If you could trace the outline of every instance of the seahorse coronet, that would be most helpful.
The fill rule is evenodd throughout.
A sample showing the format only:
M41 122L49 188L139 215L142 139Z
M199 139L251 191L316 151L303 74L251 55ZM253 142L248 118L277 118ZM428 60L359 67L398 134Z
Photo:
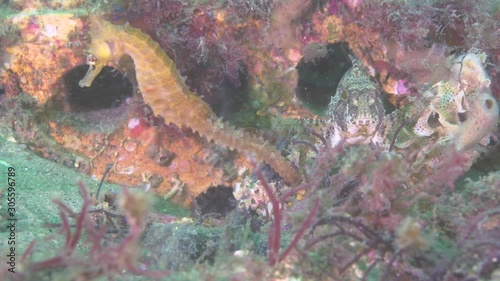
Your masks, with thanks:
M128 55L134 60L137 83L146 104L150 106L156 115L161 115L167 124L171 123L189 128L208 140L253 156L256 161L266 162L289 184L299 183L300 177L289 161L284 157L272 145L263 142L261 138L254 136L225 123L221 123L208 105L185 85L184 80L177 70L173 62L158 44L142 31L127 24L119 26L106 21L98 16L90 16L91 27L89 33L92 39L89 50L97 59L85 76L79 83L80 87L89 86L105 65L109 63L116 63L124 55Z

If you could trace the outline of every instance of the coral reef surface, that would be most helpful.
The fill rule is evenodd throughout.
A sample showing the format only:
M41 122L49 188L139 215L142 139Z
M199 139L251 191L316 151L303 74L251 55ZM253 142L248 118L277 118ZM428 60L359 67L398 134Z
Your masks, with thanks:
M15 237L0 240L0 274L9 280L349 280L498 280L500 276L500 144L499 115L500 83L499 1L445 0L415 1L385 0L217 0L209 1L187 0L30 1L0 1L0 170L0 224L16 219L16 229L1 228L2 237ZM120 184L119 189L105 182ZM7 247L15 239L16 247Z

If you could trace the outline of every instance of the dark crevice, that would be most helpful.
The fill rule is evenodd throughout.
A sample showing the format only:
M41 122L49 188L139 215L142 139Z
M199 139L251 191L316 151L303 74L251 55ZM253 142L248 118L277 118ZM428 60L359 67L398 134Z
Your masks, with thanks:
M436 128L442 126L442 125L439 121L439 119L440 115L436 112L432 112L429 116L428 121L427 119L427 124L432 128Z
M387 93L383 92L382 93L380 97L380 98L382 102L382 105L384 109L386 115L390 114L396 110L396 106L393 105L389 99L389 95Z
M297 96L304 104L314 111L321 112L326 110L332 96L334 96L339 83L342 77L349 68L351 68L352 64L348 56L348 44L343 41L338 43L330 44L326 45L326 52L320 48L316 58L310 59L303 58L297 65L297 69L299 77L296 90Z
M80 65L64 74L63 81L66 91L66 99L72 112L85 112L118 107L126 99L133 96L133 87L129 80L121 73L112 67L107 66L103 68L90 87L81 87L77 84L85 75L88 69L89 65Z
M230 187L221 185L210 187L204 192L196 197L193 203L196 215L203 218L205 216L217 216L224 217L236 207L236 200L233 194L233 189Z
M213 92L210 96L201 96L205 101L211 105L212 109L217 116L223 118L223 120L231 120L235 114L241 111L248 100L248 95L249 91L248 84L248 74L246 68L242 66L242 68L238 73L237 77L233 77L232 79L224 78L218 87L214 87Z
M458 113L457 115L460 123L462 123L466 121L467 119L467 113L465 112L461 113Z

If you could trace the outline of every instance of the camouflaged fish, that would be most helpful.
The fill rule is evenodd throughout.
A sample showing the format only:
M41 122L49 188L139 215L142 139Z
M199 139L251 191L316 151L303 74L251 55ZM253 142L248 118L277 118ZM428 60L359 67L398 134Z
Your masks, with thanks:
M449 79L437 83L425 90L419 99L410 100L408 105L386 115L381 98L381 91L377 83L363 68L362 64L355 58L351 58L353 65L343 76L336 91L336 95L331 98L327 113L327 119L322 130L332 148L342 141L347 144L367 144L379 147L385 150L413 148L422 151L420 158L422 162L429 161L427 154L439 156L446 144L453 144L457 150L468 150L475 147L478 143L486 144L491 132L498 122L499 107L497 102L491 93L490 80L484 69L485 55L477 50L472 50L467 53L452 59L452 66Z
M353 65L344 75L339 84L335 96L332 97L327 112L329 120L330 126L327 130L327 138L330 142L330 145L335 146L342 140L349 144L373 144L378 146L384 143L383 124L385 113L380 97L381 93L377 84L364 70L360 62L353 58L351 58Z

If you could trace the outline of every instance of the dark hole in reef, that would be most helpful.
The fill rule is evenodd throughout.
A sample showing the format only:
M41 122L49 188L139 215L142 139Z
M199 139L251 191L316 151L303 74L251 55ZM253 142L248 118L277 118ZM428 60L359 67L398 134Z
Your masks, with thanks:
M223 81L219 87L216 87L215 93L216 97L214 102L210 103L212 109L218 117L224 118L222 120L227 120L231 119L234 115L242 110L243 106L248 99L248 75L246 67L242 66L241 70L238 71L237 77L230 77L232 78L225 77Z
M485 105L487 109L492 109L494 104L493 100L489 99L488 98L485 102Z
M339 83L342 77L349 68L353 65L348 56L349 51L348 44L344 42L337 42L339 43L329 44L326 47L327 54L323 57L312 60L306 62L304 58L298 63L297 68L299 78L296 89L297 97L307 106L311 108L311 110L320 112L326 110L332 96L334 96Z
M7 94L6 93L5 89L0 83L0 96Z
M215 215L224 217L235 208L237 202L233 194L233 188L221 185L220 185L210 187L204 192L196 197L195 200L194 207L197 214L202 216L207 215Z
M458 113L457 115L460 123L462 123L466 121L467 119L467 113L465 112L461 113Z
M389 96L387 93L383 92L382 93L380 97L382 101L382 105L384 109L386 115L391 113L395 111L396 110L396 106L389 100Z
M113 67L106 66L97 76L90 87L81 87L77 84L85 75L88 69L89 65L80 65L66 72L63 77L63 82L66 89L66 99L70 107L72 112L85 112L117 107L127 98L133 96L133 87L129 80L121 73Z
M153 157L158 165L163 166L161 167L166 167L170 166L170 165L177 155L174 153L163 147L159 149L158 149L157 153L154 154ZM148 152L151 153L153 153L153 151Z
M497 160L500 159L500 145L499 141L492 137L490 137L488 145L489 149L481 152L479 157L474 163L472 167L475 170L474 173L478 171L482 172L485 176L488 173L500 170L500 161ZM464 174L463 178L467 178L468 174Z
M170 154L158 157L157 163L161 166L164 167L168 167L171 163L173 159L174 159L176 155L174 153L170 153Z
M440 126L441 126L441 122L440 124L439 119L440 115L436 112L432 112L429 117L427 121L428 125L432 128L436 128Z
M181 64L179 68L182 76L187 76L186 83L190 90L202 98L212 109L216 115L226 121L234 118L243 108L248 98L249 89L248 86L248 75L247 68L243 63L239 64L239 68L230 73L229 71L223 72L219 63L215 58L210 59L203 65L195 64L194 66L188 63L183 61L186 65ZM188 69L183 71L183 66Z

